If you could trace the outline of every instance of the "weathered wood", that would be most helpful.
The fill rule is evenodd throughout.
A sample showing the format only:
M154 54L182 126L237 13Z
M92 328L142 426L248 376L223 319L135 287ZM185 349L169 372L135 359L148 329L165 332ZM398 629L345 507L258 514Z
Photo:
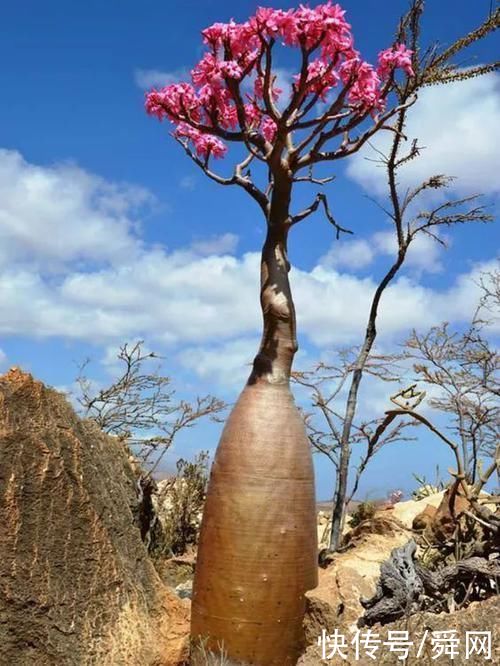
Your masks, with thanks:
M414 540L410 540L407 544L393 550L389 559L382 563L380 578L374 596L369 599L359 599L366 612L362 619L362 624L371 625L377 622L386 623L394 620L406 614L410 614L418 609L418 602L423 590L423 584L415 569L413 560L416 550L416 544Z
M381 565L380 579L374 595L369 599L359 599L366 611L360 622L361 626L370 626L377 623L385 624L423 609L433 608L443 610L446 597L454 598L454 591L459 589L463 590L473 586L485 596L494 593L500 579L500 562L497 558L489 560L481 557L468 558L434 571L428 569L415 560L416 544L413 538L405 545L393 550L389 559ZM470 599L470 594L465 595Z

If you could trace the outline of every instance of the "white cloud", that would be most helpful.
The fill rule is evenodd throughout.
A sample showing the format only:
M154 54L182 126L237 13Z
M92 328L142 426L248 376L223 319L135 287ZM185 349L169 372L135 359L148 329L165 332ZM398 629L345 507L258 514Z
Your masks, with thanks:
M244 337L217 345L188 347L177 356L183 366L193 371L203 379L207 379L226 388L232 388L236 390L242 386L250 374L252 362L257 350L259 339L257 335L253 338Z
M500 75L492 73L475 79L439 86L423 88L415 105L409 112L405 133L410 140L418 136L420 146L426 146L420 157L411 161L399 170L399 181L403 187L415 185L432 175L443 174L457 177L454 187L463 192L500 193L500 154L498 147L500 140ZM386 177L383 169L364 158L374 158L374 151L368 145L349 161L347 173L368 190L384 195L387 190ZM376 148L386 153L390 140L389 133L381 132L371 141Z
M340 241L335 241L328 252L319 260L318 264L323 267L336 269L345 268L351 271L363 269L371 265L378 255L397 257L397 241L394 231L388 230L375 233L368 239L355 239L345 238ZM405 263L406 268L433 273L441 271L442 267L440 255L443 248L437 241L422 233L417 235L410 245Z
M182 363L226 380L255 353L261 330L259 291L260 254L256 252L231 257L238 237L230 234L198 241L189 249L169 252L159 247L147 248L133 234L133 223L126 214L131 203L128 194L75 167L38 167L25 163L18 154L1 152L0 163L9 176L0 182L0 236L8 250L0 267L0 334L67 338L114 346L127 340L145 339L154 350L163 343L179 345ZM299 337L322 347L359 342L366 323L367 314L376 283L371 277L361 277L319 264L310 271L294 268L290 274L297 307ZM443 321L464 322L472 314L479 292L472 280L483 270L493 269L493 261L463 273L449 286L441 289L422 286L416 275L399 278L386 292L380 310L379 332L382 340L405 335L412 326L423 328ZM379 253L393 249L383 233L368 241ZM419 249L413 261L423 266L428 248ZM23 232L13 227L14 214ZM36 210L42 211L43 225L36 217ZM29 188L32 177L39 186ZM86 234L89 226L94 230L91 237ZM70 219L69 231L62 223ZM58 273L51 271L57 261Z
M58 281L50 280L26 270L4 271L0 285L0 308L4 314L0 326L2 334L56 335L85 340L114 342L138 337L185 344L222 342L259 333L261 318L258 302L259 253L246 254L240 259L226 255L201 257L189 252L167 254L159 249L145 252L137 258L99 271L70 272ZM364 328L370 301L376 285L371 278L361 278L317 266L310 272L293 269L291 276L297 306L299 331L319 346L357 342ZM464 321L472 311L479 291L470 278L479 274L479 267L473 273L461 276L452 287L439 291L425 287L413 280L403 277L388 289L381 306L379 330L381 336L401 335L413 326L424 327L444 320Z
M138 68L134 70L134 79L137 86L144 90L148 90L152 88L161 88L166 86L189 78L189 73L184 69L175 70L170 72L156 69L144 69Z
M332 244L331 249L319 261L320 265L327 267L334 267L338 268L343 267L353 270L363 268L371 264L375 256L374 249L368 241L363 239L342 239L342 241L338 241Z
M434 239L420 232L410 244L405 262L405 267L418 269L433 273L441 271L442 267L440 257L443 247ZM394 231L380 231L373 235L372 242L378 253L395 257L397 254L397 241Z
M134 186L110 183L71 164L43 167L28 164L17 151L0 150L0 243L2 259L0 263L19 261L37 261L47 269L60 267L63 263L89 259L93 261L118 261L138 251L140 244L134 236L135 214L141 206L152 202L152 197L145 189Z
M0 370L3 370L7 365L7 357L4 351L0 348Z
M230 254L235 252L239 240L237 235L231 233L227 233L219 236L214 236L210 238L196 241L191 244L191 249L196 253L201 255L220 254Z

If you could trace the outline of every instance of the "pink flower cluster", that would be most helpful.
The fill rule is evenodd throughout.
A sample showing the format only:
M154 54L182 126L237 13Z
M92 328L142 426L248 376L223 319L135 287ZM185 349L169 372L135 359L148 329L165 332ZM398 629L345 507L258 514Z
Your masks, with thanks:
M322 58L332 58L340 51L345 51L351 47L353 41L350 31L351 27L344 19L345 11L337 4L327 3L311 8L301 4L298 9L285 11L268 8L259 8L250 22L257 32L269 38L281 38L284 44L297 47L303 44L308 49L320 47Z
M394 47L380 52L378 58L379 63L377 71L379 75L382 79L386 79L395 68L400 68L409 76L413 76L414 74L411 57L414 51L407 49L405 45L399 44Z
M402 44L381 52L377 68L362 60L353 46L351 27L345 20L345 10L329 1L313 8L303 5L288 11L269 8L259 8L249 20L243 23L216 23L201 32L208 50L191 72L192 83L179 83L148 92L145 105L147 112L161 119L167 118L177 126L175 135L190 140L199 156L223 157L227 149L219 137L225 132L240 131L242 118L238 116L237 105L243 108L246 129L258 130L266 141L273 142L277 131L277 124L270 114L264 94L263 70L265 66L265 51L278 40L287 47L305 47L316 53L316 57L309 62L305 81L298 74L294 78L294 91L303 85L303 100L314 97L324 100L328 92L340 83L348 86L347 100L353 113L376 112L384 107L382 84L397 67L412 75L411 52ZM275 87L269 93L273 102L277 101L282 91ZM210 131L217 127L217 137Z
M309 93L313 93L318 95L323 100L330 89L336 86L339 80L339 75L332 66L327 63L324 59L319 58L311 61L308 65L306 84ZM300 75L297 74L294 78L296 86L300 84Z
M190 126L189 124L182 122L177 127L175 131L175 135L182 138L183 137L190 139L194 145L197 153L201 157L205 157L212 154L215 158L220 158L224 156L227 151L227 147L220 139L209 133L202 133Z

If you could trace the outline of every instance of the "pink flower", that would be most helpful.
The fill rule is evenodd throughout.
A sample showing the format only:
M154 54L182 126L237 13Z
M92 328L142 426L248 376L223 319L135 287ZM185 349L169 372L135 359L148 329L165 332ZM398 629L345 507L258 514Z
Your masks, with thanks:
M391 492L390 492L388 496L388 499L389 503L393 505L399 502L400 502L404 495L403 491L399 490L395 490Z
M222 74L228 78L239 80L243 74L242 69L235 60L221 62L219 66L219 70Z
M258 76L257 77L254 84L254 91L255 99L263 99L264 80L262 77ZM278 100L281 93L283 92L282 89L275 87L271 87L271 96L274 101Z
M201 32L207 50L191 71L191 83L181 82L148 92L145 102L146 112L162 120L166 118L176 125L175 134L189 140L200 157L222 157L228 149L217 135L224 131L259 129L267 141L274 142L278 128L275 121L267 115L266 102L263 98L265 60L265 50L277 43L290 47L311 49L311 58L308 64L304 95L297 103L304 104L304 98L316 95L323 100L338 83L349 84L346 99L347 112L354 114L376 113L385 106L382 82L388 79L395 68L403 69L408 76L413 74L411 58L412 52L401 43L379 53L377 68L364 61L355 49L351 28L345 17L345 10L331 0L311 7L301 3L297 8L285 10L261 7L245 22L214 23ZM283 91L272 85L271 96L276 103ZM236 107L244 99L244 118L238 116ZM297 90L301 77L296 75L293 90ZM246 126L240 129L240 121Z
M260 123L262 116L261 112L255 103L248 103L244 105L245 111L245 115L247 124L251 127L258 127Z
M190 117L195 121L199 120L200 102L193 87L187 83L170 84L160 91L154 89L146 95L145 107L147 112L152 115L156 115L160 120L168 116L173 122Z
M399 44L394 47L380 52L378 58L378 65L377 72L382 79L387 79L391 72L396 68L403 69L408 76L413 76L414 74L411 57L413 53L413 51L406 48L404 44Z
M332 87L336 86L339 80L339 76L333 67L329 69L329 64L320 58L309 63L306 83L307 83L310 92L314 93L319 95L321 99L324 99L326 94ZM300 75L295 75L294 79L297 86L300 82Z
M199 86L207 84L214 86L218 86L222 85L223 81L219 63L214 55L208 52L193 69L191 73L192 80L194 84Z
M340 66L339 70L341 78L344 84L352 81L348 94L348 99L351 104L362 107L362 109L381 109L383 106L380 89L380 79L373 66L366 62L361 61L358 54L355 51L354 54Z
M219 138L209 134L202 133L192 127L186 123L180 123L176 129L175 135L179 137L185 137L192 142L198 155L205 158L211 155L216 158L222 158L227 151L227 147Z
M261 123L261 131L266 141L273 142L275 137L277 128L276 124L274 120L268 116L265 116Z

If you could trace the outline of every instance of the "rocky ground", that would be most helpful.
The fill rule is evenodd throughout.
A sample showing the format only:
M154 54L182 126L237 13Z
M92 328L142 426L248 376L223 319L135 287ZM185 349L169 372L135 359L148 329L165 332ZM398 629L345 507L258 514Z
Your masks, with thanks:
M14 369L0 378L0 664L19 666L187 666L188 658L190 595L197 553L193 551L175 558L157 558L154 565L141 538L140 494L136 474L119 441L104 435L89 423L78 419L63 396ZM351 530L346 526L345 549L329 559L319 571L319 586L308 593L308 608L304 626L307 649L297 665L378 663L397 664L451 663L449 654L437 658L426 644L417 660L412 653L405 662L388 649L375 660L350 653L344 658L324 659L318 637L339 632L350 641L364 612L359 598L372 596L379 580L381 563L415 534L411 527L443 515L443 492L421 500L398 503L392 507L380 506L374 517ZM456 630L463 640L467 631L492 631L494 649L498 642L499 596L452 613L419 613L404 621L370 628L385 641L389 631L408 631L415 640L432 631ZM323 546L329 530L326 506L318 510L318 539ZM493 652L490 662L472 655L466 661L462 651L451 664L500 663L500 654ZM225 666L229 661L208 662Z

